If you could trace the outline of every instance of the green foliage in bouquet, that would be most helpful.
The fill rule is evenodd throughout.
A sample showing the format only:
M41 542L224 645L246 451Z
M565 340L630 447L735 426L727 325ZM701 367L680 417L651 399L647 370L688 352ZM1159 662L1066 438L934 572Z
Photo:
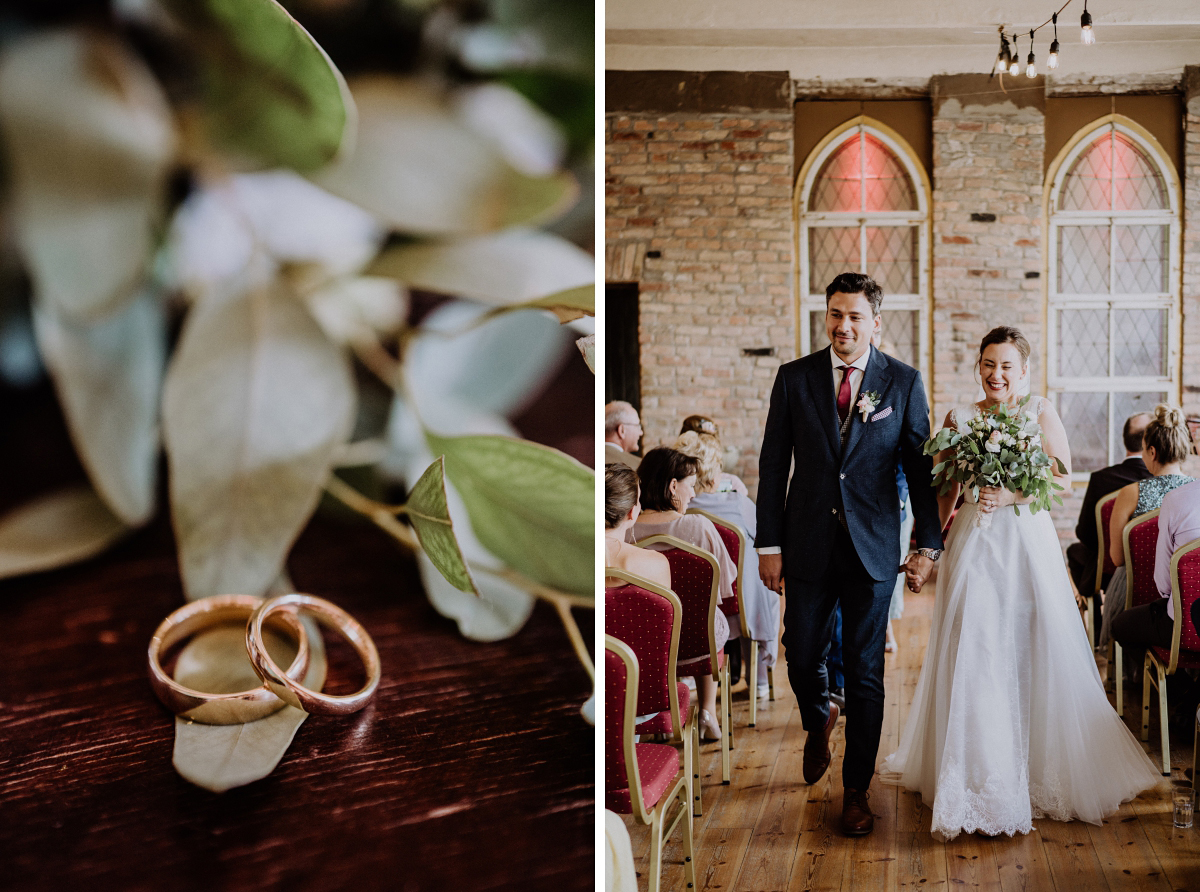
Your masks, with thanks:
M1054 480L1054 473L1067 474L1067 469L1060 459L1047 455L1042 446L1042 431L1035 414L1026 408L1030 398L1026 396L1014 409L1002 404L993 411L979 412L959 429L943 427L924 444L924 453L931 456L952 449L953 456L935 465L933 483L939 486L939 495L945 495L955 483L971 490L976 500L982 487L997 486L1031 498L1029 505L1033 513L1050 509L1052 501L1062 505L1062 499L1053 492L1065 489ZM1014 505L1016 513L1020 514L1019 506Z

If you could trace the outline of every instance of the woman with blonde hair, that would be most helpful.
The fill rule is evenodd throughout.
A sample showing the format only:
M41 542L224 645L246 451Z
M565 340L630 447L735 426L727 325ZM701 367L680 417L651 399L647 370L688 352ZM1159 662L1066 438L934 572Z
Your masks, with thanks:
M679 436L674 445L676 450L697 460L699 464L696 483L696 493L691 502L691 508L702 510L737 526L745 534L746 544L741 578L740 605L751 639L759 642L756 697L768 696L767 669L777 661L780 618L780 600L778 595L763 585L758 572L758 557L754 547L757 523L755 504L747 497L736 491L719 492L717 488L722 469L720 439L713 434L688 431ZM743 639L741 643L743 662L748 665L750 646L749 640ZM739 627L731 629L731 637L741 637Z
M1194 478L1181 473L1181 465L1192 452L1192 443L1184 414L1179 408L1160 403L1153 411L1153 418L1143 433L1143 459L1147 468L1153 476L1127 485L1118 490L1110 521L1110 556L1116 568L1105 591L1102 625L1099 645L1106 645L1118 629L1113 625L1124 611L1127 574L1122 532L1129 521L1160 507L1164 496L1173 489L1191 482ZM1133 667L1133 662L1127 662L1126 666Z

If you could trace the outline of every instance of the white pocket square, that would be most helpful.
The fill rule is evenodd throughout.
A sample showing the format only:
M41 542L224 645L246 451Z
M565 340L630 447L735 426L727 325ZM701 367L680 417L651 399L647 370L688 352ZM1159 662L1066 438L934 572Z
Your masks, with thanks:
M893 408L890 406L873 415L869 420L873 422L884 419L885 418L892 414Z

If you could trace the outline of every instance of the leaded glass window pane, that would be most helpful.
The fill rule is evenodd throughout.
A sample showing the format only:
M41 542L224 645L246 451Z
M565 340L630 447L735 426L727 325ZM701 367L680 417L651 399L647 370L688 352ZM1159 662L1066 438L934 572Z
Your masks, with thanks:
M1089 148L1080 154L1064 181L1060 195L1059 210L1111 210L1112 161L1111 140L1111 130L1096 139Z
M1112 374L1116 376L1163 376L1167 375L1165 346L1167 338L1168 315L1166 309L1156 308L1114 309L1113 317L1114 353Z
M857 133L837 148L827 159L814 184L809 209L816 212L829 211L849 211L860 210L862 206L862 145L861 136Z
M913 186L907 173L884 144L869 136L865 136L865 151L863 157L865 186L864 190L865 210L875 211L913 210L917 207Z
M1113 206L1115 210L1155 210L1168 208L1168 204L1165 184L1158 170L1135 144L1122 134L1114 131L1112 141L1113 163Z
M829 342L826 331L825 322L825 312L815 310L810 312L810 337L809 352L814 352L828 346Z
M912 310L886 310L882 311L882 330L881 349L886 353L913 367L918 366L919 342L919 313Z
M866 227L866 271L883 289L884 294L907 294L916 293L918 286L917 264L918 248L918 231L916 226L897 227Z
M828 157L816 179L808 209L817 212L878 211L912 210L917 208L915 191L908 173L885 145L873 137L856 131Z
M1133 226L1117 226L1115 230L1114 292L1123 294L1144 293L1160 293L1167 290L1168 225L1137 225Z
M862 270L859 226L851 227L810 227L809 235L810 293L823 295L828 284L841 272Z
M1078 393L1064 392L1059 395L1059 408L1070 446L1073 470L1092 471L1108 465L1108 393Z
M1159 172L1138 146L1122 133L1110 129L1097 138L1077 159L1064 181L1059 200L1059 210L1155 210L1168 208L1166 187Z
M1165 392L1138 393L1134 392L1118 392L1112 394L1113 403L1112 461L1120 461L1125 451L1121 436L1125 419L1138 412L1151 412L1157 404L1168 401ZM1081 470L1095 470L1095 467L1081 468Z
M1059 374L1065 377L1104 376L1108 375L1109 354L1108 309L1059 310L1058 329Z
M1059 228L1058 291L1065 294L1109 294L1109 273L1110 237L1109 226L1088 226L1063 226Z

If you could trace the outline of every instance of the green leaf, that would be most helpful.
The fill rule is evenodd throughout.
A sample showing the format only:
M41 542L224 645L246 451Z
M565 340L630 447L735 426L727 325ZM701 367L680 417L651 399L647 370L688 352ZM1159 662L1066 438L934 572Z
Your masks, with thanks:
M164 437L170 465L171 505L186 592L192 598L224 592L262 594L278 573L289 548L316 507L336 453L348 437L354 417L355 391L352 371L345 355L328 338L294 295L278 285L195 306L185 324L167 376L163 400Z
M479 594L454 533L445 492L445 457L439 457L422 475L410 493L404 510L410 520L423 548L431 561L448 581L461 591Z
M270 774L282 758L307 714L298 708L286 706L280 711L254 722L231 725L207 725L176 718L173 765L182 777L192 783L214 792L221 792L256 781ZM244 623L231 627L219 627L197 636L181 650L174 675L181 682L197 689L218 692L232 692L256 687L261 684L246 655ZM320 629L311 618L303 617L310 646L310 664L302 684L319 691L324 685L327 663ZM288 665L294 655L294 645L267 630L264 636L269 652L279 665Z
M202 119L207 132L216 143L268 166L289 167L301 172L312 172L334 159L354 129L354 105L344 79L324 51L276 0L165 0L169 9L189 31L188 44L198 55L202 86Z
M29 271L37 298L60 314L78 320L103 316L133 299L149 258L155 228L162 212L175 140L171 111L156 79L137 55L115 39L94 32L45 30L5 45L0 61L0 125L3 129L5 175L10 192L13 235Z
M111 508L124 522L134 527L148 520L155 507L159 436L158 424L160 393L166 359L167 339L165 315L156 295L145 293L111 317L93 323L75 322L42 303L35 307L34 322L40 351L52 375L73 442L95 488Z
M487 232L520 223L541 222L567 209L579 191L573 176L560 173L545 177L530 177L517 171L505 158L498 147L459 118L439 94L422 81L375 77L354 82L353 93L359 117L355 148L314 178L319 185L367 210L401 232L441 236Z
M462 636L470 640L491 642L509 638L522 628L531 615L536 598L520 587L485 572L479 574L477 595L462 592L447 581L440 571L436 569L425 552L417 554L419 570L429 601L440 614L455 621Z
M15 509L0 519L0 578L7 578L51 569L84 560L102 552L129 532L129 528L119 520L89 486L59 491L33 500Z
M583 355L585 361L590 370L595 374L595 351L596 337L594 333L580 338L576 342L577 346Z
M492 316L523 309L543 309L552 312L562 324L587 316L595 316L595 285L587 285L562 291L530 301L496 308L487 315Z
M427 432L431 450L445 455L447 474L467 506L472 528L482 544L512 567L535 580L566 591L584 594L594 593L594 517L595 475L587 468L559 451L527 441L495 436L443 437Z

